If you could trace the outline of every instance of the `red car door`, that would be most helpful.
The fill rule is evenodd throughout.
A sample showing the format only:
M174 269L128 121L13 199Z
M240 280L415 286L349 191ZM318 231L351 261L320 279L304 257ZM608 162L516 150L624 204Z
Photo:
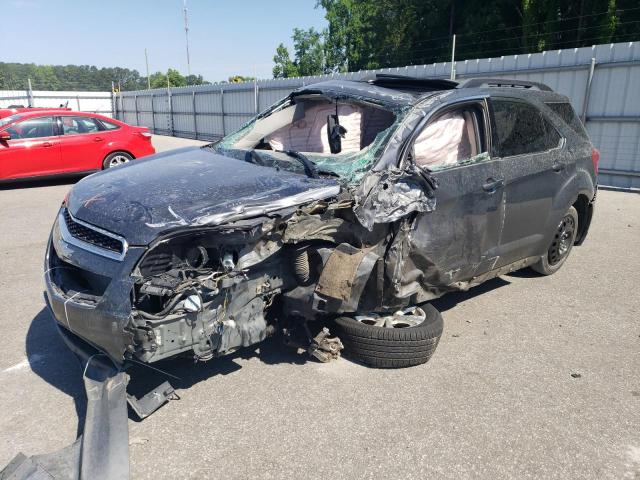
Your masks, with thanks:
M66 171L86 171L100 169L104 158L108 152L105 151L106 147L108 132L104 131L102 125L92 117L88 116L70 116L66 115L59 117L59 124L61 128L62 134L60 138L62 162Z
M50 116L43 117L33 117L7 125L2 130L10 135L9 139L0 141L0 179L9 179L60 173L60 141L57 135L54 117Z

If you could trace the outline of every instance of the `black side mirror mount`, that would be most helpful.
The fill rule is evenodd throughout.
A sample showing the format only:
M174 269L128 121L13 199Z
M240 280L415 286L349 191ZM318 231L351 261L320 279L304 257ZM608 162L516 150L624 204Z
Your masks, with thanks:
M332 154L340 153L342 148L341 145L341 139L344 138L347 132L346 128L345 128L339 124L338 115L327 115L327 131L328 139L330 150Z

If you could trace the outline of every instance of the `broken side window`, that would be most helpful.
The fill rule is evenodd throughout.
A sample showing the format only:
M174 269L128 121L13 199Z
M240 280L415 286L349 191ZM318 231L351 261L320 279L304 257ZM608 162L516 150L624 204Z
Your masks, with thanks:
M493 146L494 154L499 157L504 157L542 152L558 147L561 139L560 135L539 110L532 105L523 101L498 98L491 98L493 125Z

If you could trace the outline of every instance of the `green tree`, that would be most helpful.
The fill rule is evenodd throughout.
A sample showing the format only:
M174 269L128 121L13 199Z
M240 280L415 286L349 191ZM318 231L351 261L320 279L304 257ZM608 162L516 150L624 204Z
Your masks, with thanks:
M314 74L300 68L309 58L307 44L323 44L323 71L338 72L448 61L451 55L452 34L457 34L456 59L481 58L563 48L572 48L613 41L640 40L640 11L635 0L451 0L445 2L433 0L317 0L317 8L324 8L327 25L320 39L294 31L300 41L303 63L298 51L294 51L294 60L290 58L287 49L281 44L276 51L274 73L276 77ZM317 63L311 62L314 66L310 70L316 72Z
M309 76L324 73L324 49L321 34L313 28L306 30L294 28L293 38L295 57L295 63L300 76Z
M172 87L179 87L186 86L187 82L185 77L181 75L179 71L171 68L169 68L167 72L167 76L169 81L169 85Z
M155 89L156 88L167 88L168 85L167 80L167 75L159 71L150 75L149 76L149 80L151 88Z
M299 76L308 76L321 74L325 72L324 49L324 45L322 39L322 34L313 28L306 30L295 28L292 36L294 47L294 60L291 59L288 49L282 43L277 47L275 56L273 58L275 65L273 69L273 74L275 78L283 78Z
M167 88L168 86L173 87L179 87L186 86L187 84L186 78L180 74L177 70L169 68L166 74L162 72L157 72L149 76L151 88Z
M124 90L134 90L147 88L146 78L140 76L139 71L120 67L112 67L100 68L88 65L43 65L12 63L0 63L0 88L22 90L27 88L27 79L31 79L34 90L110 91L112 82ZM184 77L176 70L170 69L170 81L172 86L179 86L188 84L197 85L208 83L199 75L193 75L188 79ZM158 88L167 87L166 74L154 74L153 79Z
M276 50L276 54L273 58L275 65L273 68L273 74L274 78L284 78L300 76L297 66L292 61L288 50L283 43L280 43Z
M206 85L211 83L205 80L204 80L202 75L196 75L192 74L185 77L185 78L187 85Z

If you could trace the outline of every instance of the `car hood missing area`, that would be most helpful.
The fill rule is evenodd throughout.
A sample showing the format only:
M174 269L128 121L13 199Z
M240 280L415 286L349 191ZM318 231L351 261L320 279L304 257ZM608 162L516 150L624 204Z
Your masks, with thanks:
M163 232L181 227L214 225L259 215L337 195L341 189L335 180L308 178L300 174L260 166L214 153L207 148L189 147L135 161L85 178L72 189L68 199L68 208L74 217L120 235L131 245L147 245Z

